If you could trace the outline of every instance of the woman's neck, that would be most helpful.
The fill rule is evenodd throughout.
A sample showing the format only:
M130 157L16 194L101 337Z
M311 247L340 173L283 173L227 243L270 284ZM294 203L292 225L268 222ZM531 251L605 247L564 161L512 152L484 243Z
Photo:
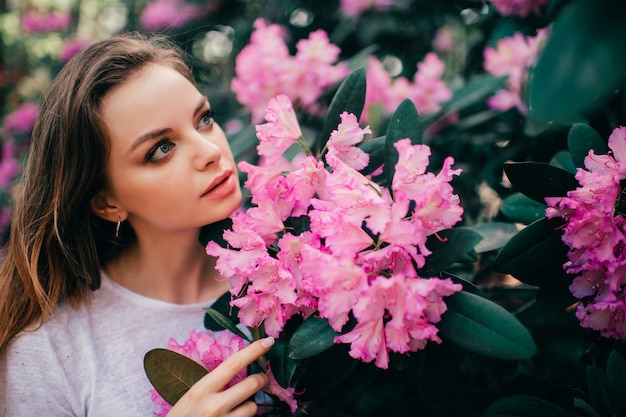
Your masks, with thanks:
M197 239L163 239L157 242L153 241L148 244L139 240L137 244L128 249L121 257L107 266L105 270L112 279L132 291L148 297L179 304L188 304L202 302L218 297L228 290L228 282L222 278L215 269L215 259L206 255L204 248L199 244Z

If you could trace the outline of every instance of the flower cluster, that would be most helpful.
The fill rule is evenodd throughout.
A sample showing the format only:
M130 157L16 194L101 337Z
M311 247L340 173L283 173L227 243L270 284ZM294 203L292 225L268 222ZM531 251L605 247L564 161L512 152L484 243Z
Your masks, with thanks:
M378 11L385 10L389 8L394 4L395 0L341 0L340 5L341 11L347 16L355 18L365 11L370 9L374 9Z
M494 97L488 98L488 106L498 110L505 111L509 109L516 108L521 114L525 115L528 109L524 101L522 91L528 76L528 71L535 64L540 49L547 34L547 30L543 29L538 31L536 36L525 36L519 32L510 37L500 39L497 43L496 48L488 47L484 50L484 69L492 75L501 76L507 76L506 89L499 90Z
M326 32L322 30L312 31L307 39L301 39L296 45L296 54L291 56L283 35L281 26L276 24L266 24L263 19L257 19L254 23L255 30L251 36L249 44L245 46L236 58L236 75L232 81L231 86L239 102L250 109L253 121L258 122L262 120L264 112L270 99L278 95L285 95L302 106L314 110L315 102L326 88L344 78L350 70L342 63L336 64L340 51L339 47L330 43Z
M418 63L416 72L411 83L406 77L391 78L380 61L374 56L370 56L367 71L367 84L365 108L367 109L379 102L385 110L392 113L404 99L408 98L414 103L419 114L423 115L438 111L442 103L452 98L452 93L441 79L444 72L444 64L434 52L427 54L422 62Z
M571 248L568 254L569 261L564 265L566 271L573 274L578 274L569 287L573 295L583 301L578 305L576 315L581 322L582 326L600 331L604 337L626 340L626 299L624 295L626 280L626 214L622 183L626 176L626 127L619 127L611 133L608 143L613 155L597 155L591 150L585 161L586 169L578 169L575 175L581 186L569 192L566 197L555 197L545 198L549 206L546 213L549 218L562 217L566 222L562 241Z
M310 154L302 157L298 167L285 173L271 164L262 168L242 161L238 168L248 175L245 186L251 193L253 207L234 214L232 229L223 233L230 248L224 248L211 241L207 246L207 254L218 257L217 268L231 283L232 305L240 308L239 318L243 324L252 327L263 325L267 334L278 338L288 319L298 314L306 318L315 313L328 320L330 326L339 333L334 342L350 344L350 356L388 368L389 351L404 353L423 349L428 341L440 342L435 325L447 308L442 298L462 289L448 279L420 277L418 273L430 252L426 245L427 237L450 227L460 220L463 211L449 181L461 171L452 169L453 158L447 157L439 174L427 172L430 154L429 146L412 144L408 138L394 143L399 156L390 188L384 188L358 171L369 165L369 155L356 146L370 133L369 127L361 128L355 115L345 112L318 158ZM268 123L256 126L260 153L270 160L276 161L285 148L303 140L291 102L285 95L270 100L266 115Z
M23 16L21 23L22 31L27 34L40 33L63 30L69 27L72 19L69 13L53 11L45 13L35 9L27 11Z
M155 31L167 28L173 28L178 29L182 27L191 20L201 17L205 12L201 7L194 4L189 4L183 0L156 0L146 6L141 15L141 26L147 30Z
M244 348L249 343L239 336L227 331L222 331L217 333L192 331L188 339L181 345L175 339L170 339L168 349L181 354L201 364L209 371L213 370L227 358ZM289 405L293 413L297 406L296 402L293 398L293 388L285 389L279 386L269 369L266 374L270 382L265 390L281 399ZM165 417L173 407L155 390L150 390L152 400L161 410L154 413L157 417ZM223 388L228 388L243 380L247 375L247 370L243 369Z
M491 0L493 4L499 13L504 16L509 16L526 17L532 13L538 16L541 15L541 7L547 4L548 0Z

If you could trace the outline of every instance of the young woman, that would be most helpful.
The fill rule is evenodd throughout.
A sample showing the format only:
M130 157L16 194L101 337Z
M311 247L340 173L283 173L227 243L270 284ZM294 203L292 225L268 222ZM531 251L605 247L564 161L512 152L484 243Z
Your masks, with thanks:
M182 343L193 329L203 329L203 308L227 290L227 282L222 281L198 240L200 228L228 217L242 203L235 163L224 133L214 121L209 101L194 86L192 75L177 49L161 38L146 39L138 35L120 35L92 45L69 62L46 89L35 126L29 158L16 201L8 252L0 270L0 388L0 414L13 417L106 416L151 416L155 410L149 392L151 386L143 370L143 357L150 349L167 346L170 337ZM254 374L227 390L221 389L235 374L266 352L274 341L270 338L257 342L235 355L193 387L175 406L168 416L253 416L257 407L249 398L267 383L265 375Z

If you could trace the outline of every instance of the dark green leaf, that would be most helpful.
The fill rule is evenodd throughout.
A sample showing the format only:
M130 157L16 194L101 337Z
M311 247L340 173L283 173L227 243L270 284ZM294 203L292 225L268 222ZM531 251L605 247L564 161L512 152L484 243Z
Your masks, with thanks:
M533 223L523 229L510 239L508 243L500 250L493 265L495 271L507 274L511 274L519 279L531 277L535 274L542 276L548 271L562 271L562 266L566 261L566 256L568 248L561 240L562 232L561 227L564 222L560 219L550 219L544 218ZM548 280L541 285L551 286Z
M288 357L288 342L279 338L275 340L275 343L266 355L269 362L272 373L281 387L288 388L292 383L292 379L298 366L298 362Z
M396 142L402 139L409 138L412 144L421 144L422 138L422 130L416 108L411 100L405 99L396 109L390 121L388 126L384 148L384 158L383 175L388 184L392 184L393 177L398 159L398 153L394 146Z
M537 397L526 395L517 395L501 399L489 406L482 417L567 417L568 413L556 405Z
M230 317L211 307L212 308L205 308L204 310L206 314L204 323L207 329L216 331L223 330L227 330L241 337L246 340L250 341L250 338L238 328L235 322Z
M607 389L611 397L612 402L614 405L614 410L616 415L620 415L626 406L626 397L624 394L624 389L626 386L626 361L622 355L617 351L612 351L608 359L606 369L606 375Z
M324 147L329 138L332 131L336 130L341 121L340 116L343 112L353 113L358 120L362 112L365 100L366 80L366 73L365 68L360 68L351 73L341 84L338 90L332 99L326 114L322 130L318 139L317 146L314 146L313 152L318 152Z
M573 174L563 169L545 163L533 162L512 162L504 164L504 171L515 189L534 200L541 203L545 203L545 197L557 197L566 196L568 191L573 190L580 185Z
M574 124L568 134L568 147L576 167L583 168L584 166L584 160L588 155L590 150L594 150L594 154L607 154L609 150L607 145L596 131L587 124Z
M471 227L470 229L480 234L482 238L474 248L477 253L482 253L494 250L499 249L505 245L511 237L515 235L518 231L517 227L513 223L498 222L492 221L494 222L486 222L476 226Z
M509 360L527 359L535 355L536 347L533 338L527 329L520 323L516 317L499 305L482 297L462 291L445 298L448 309L443 315L441 322L437 325L440 331L441 336L468 350L493 358Z
M514 222L525 224L529 224L544 217L547 206L545 203L540 203L528 197L521 193L515 193L505 198L500 207L500 212L509 219Z
M228 218L223 220L215 222L209 225L203 226L200 231L199 238L200 243L204 248L211 241L215 242L222 247L226 248L228 244L223 238L224 230L231 229L232 227L232 219Z
M587 381L589 396L591 400L591 404L595 410L599 412L602 415L614 415L612 411L613 407L606 385L606 380L604 372L601 369L594 366L587 366Z
M558 151L553 157L550 161L550 165L552 165L562 169L575 175L576 173L576 166L572 158L571 154L567 151Z
M574 406L579 409L584 411L588 416L595 417L603 417L589 404L585 401L581 399L576 397L575 399L574 397Z
M378 168L383 165L385 156L385 143L386 137L382 136L370 140L366 142L362 142L359 146L362 150L369 154L370 159L367 167L366 167L360 171L363 175L368 175L375 171Z
M593 1L579 0L571 2L563 8L552 26L546 43L531 74L529 89L529 97L531 117L539 121L549 122L574 123L580 121L583 117L596 111L606 104L614 92L624 81L626 70L626 58L623 53L623 41L626 37L626 27L623 23L626 19L626 2L607 0L599 0Z
M468 228L460 227L457 227L441 231L434 235L429 236L426 245L428 249L433 253L427 257L426 262L419 275L426 277L436 275L456 262L467 261L471 255L475 253L474 248L479 243L482 238L481 234Z
M146 353L144 360L144 368L147 376L157 392L171 405L175 404L189 389L194 384L209 372L202 365L183 355L167 349L153 349Z
M487 97L490 97L505 86L506 77L496 77L489 75L480 75L472 77L462 88L455 92L452 99L444 104L440 112L441 115L448 115L462 110L466 108L485 101Z
M311 316L302 323L294 333L290 341L289 348L289 357L296 360L308 358L316 355L324 351L333 346L335 337L340 334L336 332L328 325L327 319L318 318Z

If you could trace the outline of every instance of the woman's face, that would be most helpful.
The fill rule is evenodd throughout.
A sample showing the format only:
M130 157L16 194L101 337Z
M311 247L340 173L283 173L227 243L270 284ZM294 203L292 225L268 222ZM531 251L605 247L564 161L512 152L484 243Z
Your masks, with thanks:
M202 226L227 218L242 203L235 163L224 132L213 120L208 100L184 77L176 71L166 66L150 64L105 96L100 109L110 136L110 153L106 168L109 185L105 192L108 210L108 220L116 222L127 218L138 236L196 230Z

